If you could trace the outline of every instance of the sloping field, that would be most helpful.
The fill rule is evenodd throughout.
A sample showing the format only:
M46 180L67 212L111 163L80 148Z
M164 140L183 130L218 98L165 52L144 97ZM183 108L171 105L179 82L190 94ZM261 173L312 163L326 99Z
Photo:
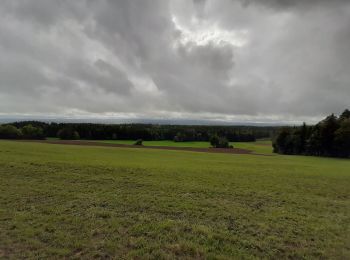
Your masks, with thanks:
M350 160L294 156L260 156L241 154L237 155L149 149L116 148L0 141L0 258L134 258L219 258L223 259L242 258L317 258L350 259Z
M234 146L234 148L249 150L255 153L272 154L272 142L268 140L260 140L256 142L231 142L230 144ZM171 140L163 140L161 141L143 141L143 146L153 146L180 147L203 148L208 148L211 146L209 142L201 141L178 142L175 142ZM135 140L96 140L95 142L103 143L131 145L135 143Z
M24 142L32 142L49 144L70 145L90 146L109 147L145 149L171 150L178 151L201 152L210 153L216 153L239 154L266 155L273 155L266 153L258 153L253 151L258 145L252 146L250 147L254 149L233 148L213 148L205 145L208 143L204 142L191 142L193 146L185 143L184 146L172 145L178 143L167 141L162 141L163 143L156 141L149 141L147 145L137 145L127 144L131 141L121 141L120 143L117 141L100 141L78 140L25 140ZM156 145L153 143L160 143L160 145ZM169 146L165 145L165 144L169 143Z
M254 153L265 154L272 154L272 142L268 140L263 140L255 142L231 142L230 145L232 145L236 148L240 149L249 150ZM202 141L184 142L176 142L169 140L163 141L143 141L143 146L158 146L177 147L181 147L202 148L208 148L211 146L209 142ZM103 143L120 144L124 144L131 145L135 143L135 140L98 140L97 142Z

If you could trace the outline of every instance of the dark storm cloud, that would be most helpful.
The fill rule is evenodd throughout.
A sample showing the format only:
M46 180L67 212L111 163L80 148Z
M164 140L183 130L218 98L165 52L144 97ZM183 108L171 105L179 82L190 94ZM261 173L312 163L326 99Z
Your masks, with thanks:
M331 0L333 1L325 0L239 0L246 6L247 6L251 4L266 5L271 7L280 8L300 7L303 8L316 7L316 8L322 5L335 6L333 5L342 4L346 4L349 2L346 0Z
M0 114L16 114L95 115L163 117L218 118L237 120L308 120L334 112L338 113L349 105L350 91L350 32L350 1L312 0L308 1L276 0L210 0L144 1L80 0L76 1L26 0L5 0L0 2Z

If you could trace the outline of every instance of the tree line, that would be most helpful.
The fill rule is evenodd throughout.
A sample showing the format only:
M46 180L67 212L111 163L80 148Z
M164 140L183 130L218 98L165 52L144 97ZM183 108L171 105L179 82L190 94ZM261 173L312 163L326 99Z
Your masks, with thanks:
M304 123L302 126L296 127L286 127L281 129L274 139L273 146L274 152L282 154L301 155L327 156L336 157L350 157L350 111L347 109L338 117L333 114L330 115L320 122L313 126L309 126Z
M141 124L103 124L81 123L50 123L34 121L22 121L0 126L0 138L6 138L17 139L21 138L28 139L42 139L48 137L58 137L62 139L75 139L98 140L135 140L139 139L146 140L173 140L177 142L196 141L210 141L212 136L216 136L227 139L230 142L252 142L259 138L271 138L277 130L277 127L239 126L211 126L167 125ZM34 132L35 129L38 133L27 134L29 132Z
M20 128L15 127L17 126L9 125L0 125L0 139L45 139L45 136L42 128L33 126L31 124L27 124Z

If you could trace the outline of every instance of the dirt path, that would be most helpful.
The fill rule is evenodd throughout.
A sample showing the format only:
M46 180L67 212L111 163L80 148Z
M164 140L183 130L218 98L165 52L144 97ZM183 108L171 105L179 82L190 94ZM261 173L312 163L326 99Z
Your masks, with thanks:
M251 151L246 149L234 148L230 149L222 148L205 148L183 147L161 146L142 146L122 144L116 144L104 143L89 141L65 140L24 140L27 142L34 142L50 144L71 145L91 146L108 147L130 148L147 149L170 150L185 151L200 152L215 153L238 154L248 154L253 155L272 156L268 154L263 154L255 153Z

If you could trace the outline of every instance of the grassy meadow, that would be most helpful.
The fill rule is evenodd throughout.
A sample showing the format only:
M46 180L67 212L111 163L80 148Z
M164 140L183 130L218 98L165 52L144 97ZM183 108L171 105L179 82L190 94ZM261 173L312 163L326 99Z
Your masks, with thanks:
M174 258L221 259L287 258L308 259L313 258L350 259L350 160L342 159L274 155L269 156L201 153L178 151L59 145L0 140L0 258L115 258L170 259ZM271 153L271 147L264 145L267 141L260 143L234 143L234 147L249 149L263 153ZM145 145L161 145L155 142L149 144L144 141ZM204 142L190 145L206 145Z
M209 142L201 141L178 142L170 140L163 140L161 141L143 141L143 146L158 146L181 147L185 147L204 148L212 147ZM232 145L236 148L247 149L259 153L268 154L272 154L272 146L271 141L267 140L262 140L255 142L230 142L230 145ZM116 144L122 144L131 145L135 143L135 140L95 140L95 142L107 143Z

